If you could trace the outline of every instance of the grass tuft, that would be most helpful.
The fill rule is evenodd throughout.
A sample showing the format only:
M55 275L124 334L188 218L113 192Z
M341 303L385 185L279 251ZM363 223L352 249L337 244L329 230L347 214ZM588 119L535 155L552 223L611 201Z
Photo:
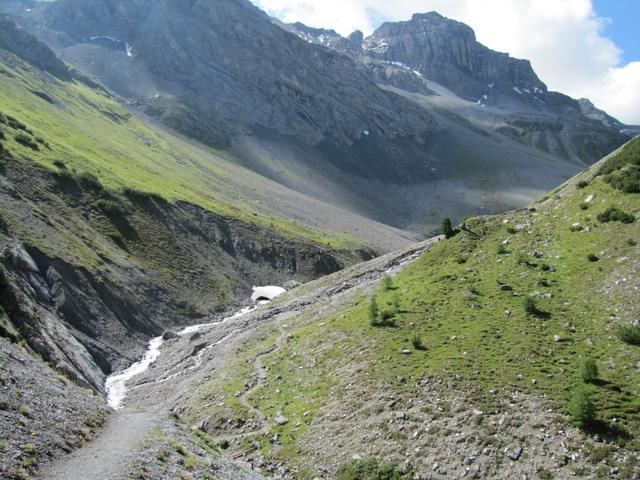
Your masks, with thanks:
M640 346L640 325L628 325L620 328L618 332L618 337L624 342L628 344L636 346Z

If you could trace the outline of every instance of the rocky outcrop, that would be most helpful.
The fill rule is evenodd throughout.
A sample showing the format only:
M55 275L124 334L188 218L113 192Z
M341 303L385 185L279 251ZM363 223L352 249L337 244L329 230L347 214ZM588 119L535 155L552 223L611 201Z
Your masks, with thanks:
M284 28L310 43L321 45L345 54L349 56L357 56L361 52L364 36L362 32L358 30L353 32L350 36L346 38L341 36L334 30L310 27L302 23L298 22L297 23L281 25Z
M37 39L32 35L16 25L7 15L0 13L0 49L5 49L14 53L26 59L43 70L63 78L69 78L71 75L67 67L53 52L49 47Z
M623 130L626 126L600 109L597 109L591 101L585 98L580 98L578 102L581 111L585 117L598 121L605 127Z
M0 452L0 478L7 479L36 478L36 471L39 466L84 445L102 426L107 416L107 410L101 397L91 390L82 387L60 375L40 358L32 355L22 346L0 338L0 426L3 447Z
M373 35L365 40L364 50L367 55L376 59L405 64L416 70L426 77L445 86L464 98L475 100L485 93L488 84L513 86L528 90L545 92L547 88L534 72L529 61L511 58L508 54L495 52L477 42L473 30L465 24L446 18L434 12L423 14L416 14L408 22L385 23L375 31Z

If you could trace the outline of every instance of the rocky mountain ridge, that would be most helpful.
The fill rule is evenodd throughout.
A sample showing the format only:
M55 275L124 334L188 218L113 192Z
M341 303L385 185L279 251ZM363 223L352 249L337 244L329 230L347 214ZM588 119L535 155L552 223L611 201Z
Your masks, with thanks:
M589 163L605 154L621 140L632 136L633 131L603 112L598 114L583 101L577 101L557 92L551 92L535 73L529 61L515 58L506 53L495 52L477 41L473 30L465 24L444 17L436 12L416 14L408 21L384 23L354 49L351 41L347 47L344 39L338 35L314 34L315 41L359 60L372 70L376 81L413 92L434 95L427 82L433 82L444 87L462 99L474 103L483 108L494 109L501 121L510 125L502 131L526 143L558 155ZM580 131L590 131L594 135L589 141L590 145L584 149L580 144L586 139L575 135ZM304 26L296 24L289 27L308 40ZM546 139L539 136L532 143L530 135L537 130L543 132ZM478 113L466 116L475 123L484 123L482 119L478 121ZM523 139L522 128L527 131Z
M344 39L333 31L275 22L246 0L201 0L188 2L136 0L62 0L34 3L27 0L10 0L2 7L20 23L54 48L65 60L86 71L137 109L196 140L230 149L242 165L292 189L395 227L433 233L443 214L458 218L470 213L490 213L522 205L622 143L628 137L583 115L577 103L559 94L549 93L527 63L491 51L476 42L471 28L435 14L419 14L411 21L384 25L367 40L359 31ZM485 172L498 170L501 174L488 176ZM380 196L381 187L390 194Z
M423 14L416 14L408 22L384 23L369 37L364 40L363 47L365 55L378 60L397 62L410 66L422 75L450 89L463 98L475 101L486 93L489 83L495 87L512 86L543 94L547 91L547 87L537 76L533 70L529 61L511 58L508 54L495 52L477 42L474 31L467 25L444 17L435 12Z
M62 44L83 45L104 37L114 39L113 46L122 53L125 44L130 45L133 62L143 68L147 78L145 90L123 84L122 71L111 76L94 70L111 90L144 102L146 111L193 138L214 145L230 145L233 137L263 130L293 137L309 145L335 153L329 158L340 168L363 176L388 174L408 177L415 164L408 165L400 159L399 152L412 148L409 158L419 155L418 143L426 143L437 128L427 113L402 102L377 88L355 66L351 60L324 49L301 43L298 38L275 27L262 12L246 0L202 0L188 3L171 1L93 2L63 0L46 7L41 19L49 30L65 34ZM383 162L380 154L366 167L350 159L352 147L363 139L365 130L376 133L370 140L395 162ZM123 64L125 78L133 67Z

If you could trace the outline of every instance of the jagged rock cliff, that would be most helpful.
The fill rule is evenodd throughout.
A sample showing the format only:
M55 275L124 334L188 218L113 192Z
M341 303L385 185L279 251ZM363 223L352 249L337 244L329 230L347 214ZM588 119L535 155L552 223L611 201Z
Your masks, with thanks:
M535 92L547 90L545 85L534 72L529 61L511 58L508 54L495 52L477 42L473 31L469 26L433 13L414 15L410 21L383 24L364 42L364 52L371 58L402 63L410 66L424 76L445 86L464 98L475 101L486 92L488 83L498 86L515 86Z
M516 59L507 54L494 51L479 43L471 27L433 12L413 15L410 21L384 23L369 37L363 40L361 49L353 49L350 42L336 34L332 35L313 33L312 38L324 40L322 44L357 59L365 65L375 81L407 92L433 96L435 92L428 85L430 81L447 89L446 93L439 92L437 96L445 96L451 92L458 98L470 102L469 108L461 108L465 103L457 101L445 102L434 101L434 106L447 108L484 128L489 124L496 130L514 140L555 156L586 164L593 162L629 138L624 125L602 112L596 114L596 109L560 93L549 91L546 86L537 76L528 60ZM298 23L289 27L304 38L310 30Z

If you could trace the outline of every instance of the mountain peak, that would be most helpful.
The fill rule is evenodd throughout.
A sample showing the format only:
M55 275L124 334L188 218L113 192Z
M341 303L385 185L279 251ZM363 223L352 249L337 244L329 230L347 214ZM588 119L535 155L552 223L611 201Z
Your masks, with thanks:
M512 95L519 90L536 91L546 91L546 87L535 74L529 61L511 58L507 53L496 52L477 42L473 29L466 24L446 18L436 12L414 14L410 21L383 24L364 42L367 54L378 60L402 63L417 71L426 78L441 84L463 97L474 101L486 93L487 85L503 84L504 91Z
M412 20L431 19L447 19L436 11L430 11L432 12L421 13L417 13L413 14L412 19Z

